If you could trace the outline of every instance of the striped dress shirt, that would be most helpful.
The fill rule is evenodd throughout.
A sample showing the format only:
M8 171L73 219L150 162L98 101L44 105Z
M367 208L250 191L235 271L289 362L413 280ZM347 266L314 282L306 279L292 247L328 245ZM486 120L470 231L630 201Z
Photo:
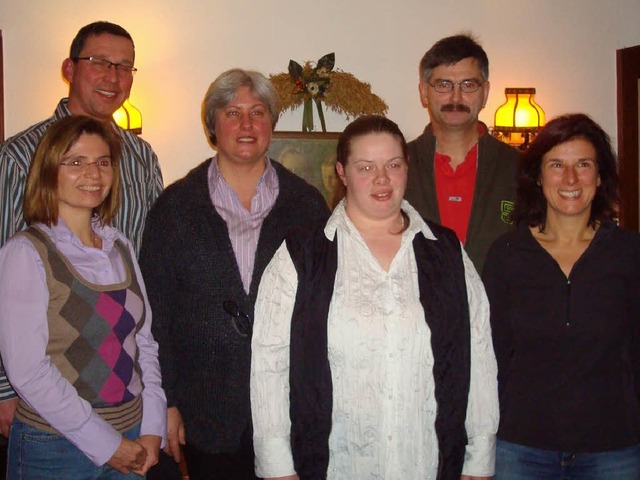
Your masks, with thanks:
M114 125L121 142L121 157L120 162L122 185L121 207L112 225L122 231L131 242L138 255L146 217L149 210L163 189L163 181L159 163L156 155L148 143L135 135ZM34 125L10 138L0 146L0 248L15 233L27 227L23 217L23 197L30 164L38 143L52 123L64 117L72 115L68 108L68 98L63 98L59 103L52 117ZM3 368L0 368L0 401L13 397L15 393L8 383Z
M210 165L208 175L209 191L213 205L218 213L226 223L243 284L246 293L249 293L254 265L257 246L263 221L271 210L275 203L279 192L279 184L277 175L269 159L265 157L265 169L256 186L256 192L251 202L251 211L247 211L242 204L236 193L228 184L219 172L217 155Z

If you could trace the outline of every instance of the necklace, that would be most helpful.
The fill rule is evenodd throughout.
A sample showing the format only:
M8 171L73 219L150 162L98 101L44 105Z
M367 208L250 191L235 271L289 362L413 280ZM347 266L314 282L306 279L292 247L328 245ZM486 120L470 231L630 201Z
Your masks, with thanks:
M92 246L95 248L100 248L99 244L99 240L94 230L92 228L91 233L91 238Z

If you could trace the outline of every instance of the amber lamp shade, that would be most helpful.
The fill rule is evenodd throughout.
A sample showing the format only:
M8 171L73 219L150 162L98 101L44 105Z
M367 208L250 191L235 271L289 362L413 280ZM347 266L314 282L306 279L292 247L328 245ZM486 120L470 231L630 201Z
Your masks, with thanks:
M123 104L113 115L114 120L118 126L126 130L130 130L133 134L140 135L142 132L142 119L141 112L135 107L127 99Z
M535 136L545 124L545 114L542 108L535 102L534 97L536 92L535 88L505 88L506 102L497 109L494 119L494 127L493 132L495 136L506 143L524 149L526 149Z

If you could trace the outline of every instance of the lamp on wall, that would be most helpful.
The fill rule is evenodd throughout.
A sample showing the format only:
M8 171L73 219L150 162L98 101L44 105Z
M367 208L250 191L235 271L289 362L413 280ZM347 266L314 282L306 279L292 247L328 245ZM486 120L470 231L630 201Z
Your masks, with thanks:
M129 102L128 98L123 104L113 115L114 120L118 126L135 134L139 136L142 132L142 121L141 112Z
M534 102L534 96L536 92L535 88L505 88L505 94L507 99L505 103L498 108L495 114L494 121L493 135L504 142L524 150L528 148L530 142L545 124L545 114L542 108Z

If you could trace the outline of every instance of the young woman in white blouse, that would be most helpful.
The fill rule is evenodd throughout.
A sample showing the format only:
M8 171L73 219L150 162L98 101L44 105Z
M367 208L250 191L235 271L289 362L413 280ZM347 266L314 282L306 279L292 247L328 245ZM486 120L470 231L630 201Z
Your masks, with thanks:
M487 298L477 274L452 231L423 220L403 198L407 179L407 151L405 139L395 123L380 116L363 116L351 123L341 135L337 150L337 172L346 195L325 225L313 231L295 232L281 246L263 275L256 305L252 345L251 397L257 476L269 479L364 478L483 479L493 476L495 437L498 421L496 366L492 349Z

